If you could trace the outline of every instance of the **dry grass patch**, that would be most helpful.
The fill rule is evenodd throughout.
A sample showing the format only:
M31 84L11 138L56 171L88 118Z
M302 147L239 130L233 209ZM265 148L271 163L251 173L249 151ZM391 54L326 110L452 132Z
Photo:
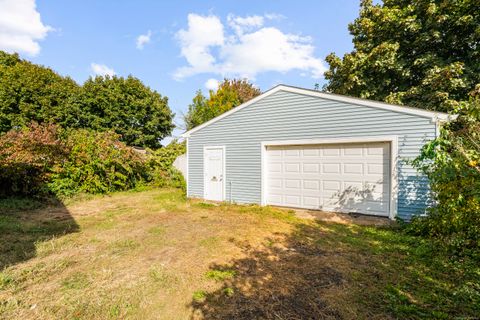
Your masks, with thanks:
M405 235L391 227L360 226L350 223L338 223L298 219L292 211L254 206L239 206L224 204L210 204L195 200L185 200L179 190L158 190L127 192L101 197L91 197L73 201L64 206L53 206L41 209L15 210L0 216L0 319L223 319L368 319L401 318L450 318L454 316L471 316L477 313L479 304L475 297L475 275L461 274L461 270L434 255L425 241Z

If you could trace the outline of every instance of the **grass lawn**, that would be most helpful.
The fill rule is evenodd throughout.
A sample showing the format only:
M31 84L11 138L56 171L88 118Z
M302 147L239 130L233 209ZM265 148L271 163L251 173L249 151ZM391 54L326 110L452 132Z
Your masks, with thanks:
M291 211L253 206L213 205L194 200L185 201L179 191L157 189L138 192L129 192L75 201L66 205L54 205L40 209L18 209L18 204L10 202L1 203L0 226L0 319L127 319L318 319L473 318L480 315L480 267L449 260L435 253L425 240L404 235L393 227L378 227L305 220L294 217Z

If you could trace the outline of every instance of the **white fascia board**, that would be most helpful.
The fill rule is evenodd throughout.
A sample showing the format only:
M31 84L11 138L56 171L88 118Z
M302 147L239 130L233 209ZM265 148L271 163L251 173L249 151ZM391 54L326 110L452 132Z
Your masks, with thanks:
M432 119L445 120L449 120L449 114L438 112L431 111L405 106L395 105L381 102L358 98L322 92L312 90L293 87L284 86L282 84L283 90L290 92L306 95L318 97L325 99L348 103L387 110L401 113L410 114L424 117Z
M389 104L375 101L351 97L328 93L320 92L318 91L283 85L278 85L253 99L222 114L184 133L181 137L188 137L193 133L230 115L262 99L279 91L283 91L321 98L329 100L370 107L401 113L414 115L429 118L434 123L454 120L457 116L440 112L436 112L409 107Z

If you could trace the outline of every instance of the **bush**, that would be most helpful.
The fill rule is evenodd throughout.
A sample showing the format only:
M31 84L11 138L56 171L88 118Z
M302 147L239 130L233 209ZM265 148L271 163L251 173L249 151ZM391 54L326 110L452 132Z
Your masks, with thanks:
M171 187L180 188L185 191L186 187L185 181L183 175L172 165L176 158L186 152L186 147L185 143L180 143L177 141L172 141L169 145L152 152L150 155L149 163L151 179L152 184L159 187Z
M64 196L82 192L95 194L130 189L148 178L148 169L145 157L119 141L119 135L111 132L98 132L82 129L80 130L70 130L66 136L66 144L69 150L68 158L56 167L51 177L51 181L48 185L50 190L57 195Z
M49 194L64 197L79 193L97 194L132 189L140 185L147 183L160 187L175 187L185 189L185 184L182 174L172 166L178 155L185 153L185 144L174 141L166 147L150 152L145 155L138 152L124 143L119 141L119 135L112 132L100 132L84 129L73 129L65 130L51 124L41 125L33 123L26 128L12 130L0 136L0 196L43 196Z
M463 105L457 110L459 116L456 120L443 128L439 137L425 146L420 156L414 161L414 165L428 176L437 205L429 210L428 216L415 218L407 229L411 232L432 237L441 243L442 247L447 249L456 255L473 255L480 259L480 100L478 97Z
M61 141L57 125L40 125L36 123L31 123L28 127L21 129L14 129L0 136L0 197L16 195L26 195L30 196L46 192L46 182L50 179L51 171L55 164L64 160L68 153L68 147Z

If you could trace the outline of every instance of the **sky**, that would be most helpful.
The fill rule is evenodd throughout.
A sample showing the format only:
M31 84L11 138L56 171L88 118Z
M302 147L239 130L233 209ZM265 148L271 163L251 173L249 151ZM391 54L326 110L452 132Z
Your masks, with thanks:
M324 84L323 72L328 68L325 58L331 52L341 55L353 49L352 38L348 31L348 24L358 16L359 0L323 0L319 1L265 0L220 1L179 0L175 1L133 0L72 1L68 0L0 0L0 50L19 53L22 58L50 67L62 75L68 75L81 84L90 76L101 75L135 76L148 86L169 98L169 106L176 115L176 125L182 126L181 119L197 90L201 88L204 93L214 89L223 78L246 78L264 91L280 83L313 89L315 83ZM172 134L177 137L183 131L179 128Z

